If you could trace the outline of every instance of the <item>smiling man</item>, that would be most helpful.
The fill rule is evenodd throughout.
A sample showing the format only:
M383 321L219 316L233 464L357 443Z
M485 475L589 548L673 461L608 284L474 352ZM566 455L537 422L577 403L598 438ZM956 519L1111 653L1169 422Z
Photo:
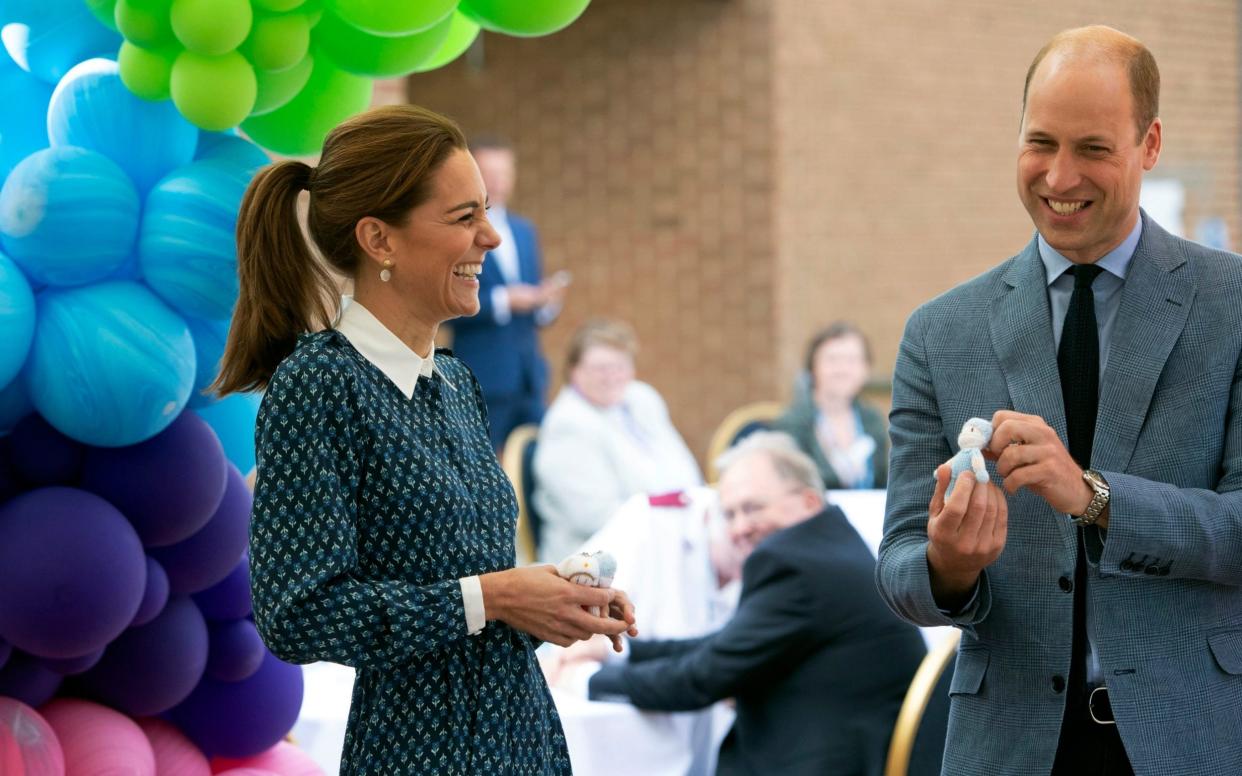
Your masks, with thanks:
M1033 240L1011 260L922 306L908 321L896 368L891 422L892 452L885 531L877 572L881 592L895 612L920 625L954 624L964 632L951 690L952 711L943 769L950 774L1242 774L1242 544L1242 256L1207 249L1170 235L1138 208L1142 176L1156 165L1162 145L1158 66L1142 43L1109 27L1063 31L1039 51L1027 74L1017 158L1017 191L1037 230ZM968 417L993 413L990 482L977 484L968 472L950 498L944 497L957 432Z

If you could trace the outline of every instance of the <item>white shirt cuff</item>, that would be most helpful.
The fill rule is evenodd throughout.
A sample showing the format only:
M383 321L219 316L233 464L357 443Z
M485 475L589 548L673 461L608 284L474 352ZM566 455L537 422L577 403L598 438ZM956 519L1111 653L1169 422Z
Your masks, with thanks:
M482 631L486 624L485 608L481 585L478 575L459 579L460 583L465 614L466 627L468 635L475 635Z
M509 323L512 317L507 288L503 285L492 288L492 298L493 316L496 324L503 326Z

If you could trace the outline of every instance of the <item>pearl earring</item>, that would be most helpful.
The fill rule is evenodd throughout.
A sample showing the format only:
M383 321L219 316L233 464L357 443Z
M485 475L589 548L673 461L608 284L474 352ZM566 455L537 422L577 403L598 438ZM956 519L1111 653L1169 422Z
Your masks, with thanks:
M383 268L380 273L380 277L381 281L386 283L390 281L391 277L391 269L394 265L391 259L385 259L383 263Z

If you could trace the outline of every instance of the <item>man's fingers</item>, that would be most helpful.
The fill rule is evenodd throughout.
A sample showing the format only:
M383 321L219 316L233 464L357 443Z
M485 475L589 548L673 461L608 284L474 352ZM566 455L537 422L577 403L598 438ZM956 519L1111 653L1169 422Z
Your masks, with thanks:
M942 542L953 541L960 531L968 510L970 497L976 485L973 472L965 471L958 477L952 493L944 503L942 509L935 514L929 524L929 532L934 534L933 538Z
M946 463L940 465L935 471L936 486L931 500L929 503L929 514L935 516L944 508L944 499L947 488L951 478L951 467Z

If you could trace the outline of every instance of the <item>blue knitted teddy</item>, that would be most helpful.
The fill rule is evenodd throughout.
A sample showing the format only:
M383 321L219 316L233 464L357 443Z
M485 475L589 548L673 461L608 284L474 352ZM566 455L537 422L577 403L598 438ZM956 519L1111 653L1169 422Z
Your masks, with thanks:
M958 437L959 451L950 459L951 473L951 480L945 495L946 500L952 492L960 474L968 470L972 471L977 482L983 484L990 481L982 451L990 441L994 429L989 421L979 418L971 418L964 425Z

